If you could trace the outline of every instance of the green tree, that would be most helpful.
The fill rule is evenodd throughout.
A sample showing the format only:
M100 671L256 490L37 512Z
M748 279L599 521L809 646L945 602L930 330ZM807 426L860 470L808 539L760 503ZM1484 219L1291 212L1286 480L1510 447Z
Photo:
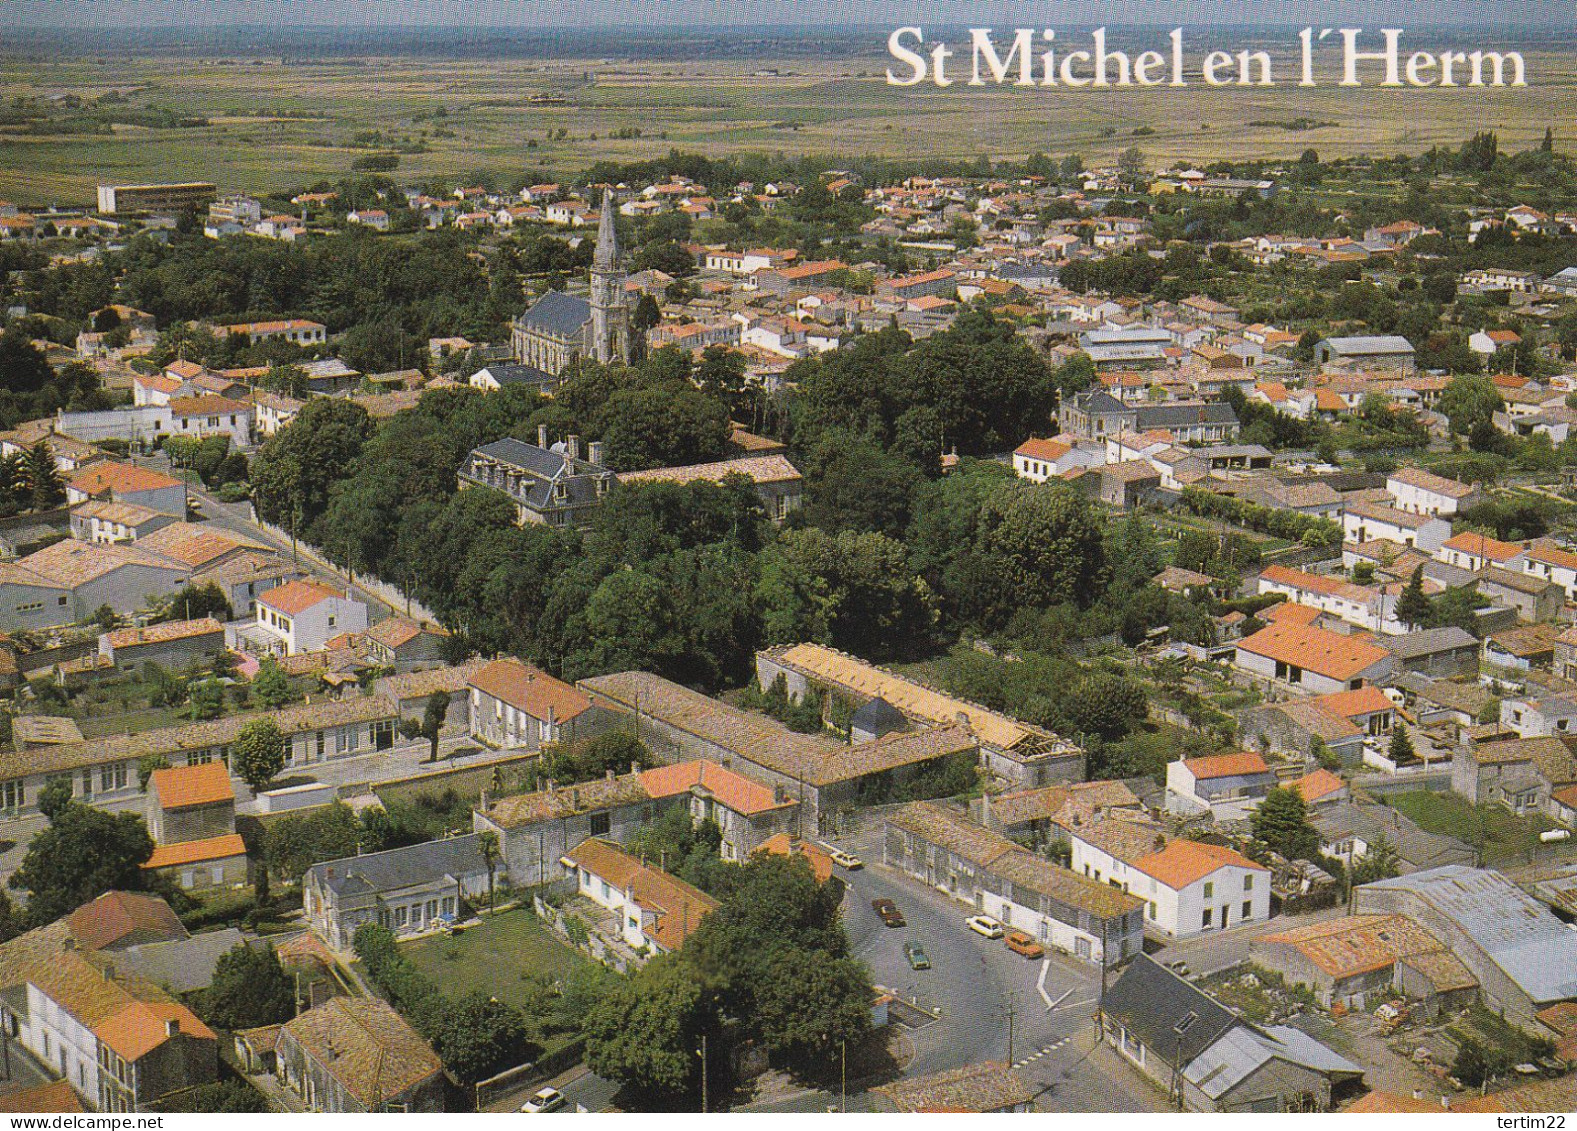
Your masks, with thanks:
M275 658L271 655L266 655L260 662L258 671L251 681L251 691L261 705L270 710L277 710L291 702L294 696L287 677Z
M446 1069L463 1084L472 1084L532 1057L534 1053L528 1044L526 1020L520 1010L478 989L446 1003L427 1018L424 1028Z
M1452 378L1440 395L1435 408L1448 418L1452 432L1459 435L1470 435L1477 426L1491 425L1493 413L1503 410L1504 402L1502 395L1490 379L1480 376L1458 376Z
M46 441L40 440L29 448L26 457L26 476L30 491L30 506L38 512L61 506L66 500L65 486L55 462L53 450Z
M27 891L27 920L32 927L48 924L109 890L145 891L149 875L141 867L153 853L154 843L141 817L133 813L112 814L69 801L49 815L49 826L33 837L20 867L8 882L13 889Z
M222 622L231 620L233 615L230 603L223 590L214 581L197 585L187 584L166 600L157 620L164 622L214 617Z
M420 735L428 740L430 745L429 762L437 762L440 736L450 704L450 698L447 692L435 691L429 696L424 707Z
M318 522L328 506L330 487L345 477L351 465L374 431L366 409L344 398L320 397L309 399L288 428L279 431L264 443L250 465L254 501L262 518L291 532L294 537L311 542L319 542Z
M292 882L298 882L309 868L316 863L357 855L363 830L353 810L342 802L337 801L325 807L306 813L283 817L267 826L264 842L263 855L267 867Z
M1399 856L1395 847L1382 832L1368 847L1365 853L1354 862L1350 877L1350 883L1356 886L1399 875Z
M1314 859L1319 849L1319 835L1308 822L1305 802L1297 791L1289 787L1273 786L1252 812L1250 821L1254 836L1288 859Z
M240 730L231 746L231 770L256 792L263 791L285 767L287 739L272 718L261 718L249 721Z
M674 1097L694 1092L700 1067L697 1055L701 1034L707 1029L711 1016L707 994L684 959L672 954L657 956L629 978L611 985L585 1016L586 1064L597 1074L615 1080L642 1094Z
M208 720L218 718L224 711L224 685L216 678L210 677L195 681L188 686L188 716L194 720Z
M488 871L488 904L490 912L495 907L495 877L496 867L500 857L500 846L497 833L491 830L483 830L478 837L478 851Z
M293 982L283 968L272 946L255 947L242 942L218 958L211 984L201 995L202 1014L205 1020L221 1028L232 1030L288 1022L296 1013L296 997Z
M1398 598L1394 610L1398 620L1414 630L1428 623L1432 612L1432 604L1423 589L1423 567L1419 566L1413 573L1410 580Z
M764 978L754 994L753 1022L770 1054L801 1066L823 1060L845 1043L854 1044L870 1029L870 997L872 990L869 975L861 964L850 958L830 958L820 950L782 949L773 953L763 970Z
M1392 761L1399 764L1411 761L1415 756L1414 746L1406 726L1399 722L1393 729L1389 749L1389 754Z

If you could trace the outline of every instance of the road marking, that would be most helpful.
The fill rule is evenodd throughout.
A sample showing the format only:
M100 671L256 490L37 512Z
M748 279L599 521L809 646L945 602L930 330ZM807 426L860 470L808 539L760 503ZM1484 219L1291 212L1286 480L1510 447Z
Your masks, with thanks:
M1099 999L1095 997L1090 997L1075 1002L1069 1003L1065 1008L1075 1008L1096 1003ZM1064 999L1069 995L1064 994ZM1069 994L1073 991L1070 989ZM1061 999L1058 1000L1060 1005Z

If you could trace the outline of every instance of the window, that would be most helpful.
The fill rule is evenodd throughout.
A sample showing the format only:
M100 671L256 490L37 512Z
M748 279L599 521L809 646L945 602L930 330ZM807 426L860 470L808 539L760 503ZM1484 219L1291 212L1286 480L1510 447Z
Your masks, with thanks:
M1152 900L1148 904L1148 916L1151 921L1154 921L1157 917L1158 907L1157 902Z
M394 924L396 928L405 926L407 919L407 909L403 906L394 909Z
M592 836L603 836L609 833L611 824L610 815L604 811L590 814L590 828Z
M441 904L443 915L452 915L455 911L455 898L451 896L443 898Z
M25 805L25 784L23 780L17 779L0 783L0 806L9 809L17 809Z
M1245 900L1242 905L1240 920L1249 920L1252 916L1252 901Z
M1205 908L1202 913L1202 926L1207 928L1212 925L1213 917L1213 911L1209 908Z
M1203 893L1204 898L1209 899L1213 897L1214 893L1214 886L1213 882L1208 881L1204 884Z
M105 792L126 787L128 779L127 763L122 762L101 767L100 776L100 789Z
M1254 878L1252 874L1245 874L1244 879L1243 889L1245 892L1253 890L1253 882Z

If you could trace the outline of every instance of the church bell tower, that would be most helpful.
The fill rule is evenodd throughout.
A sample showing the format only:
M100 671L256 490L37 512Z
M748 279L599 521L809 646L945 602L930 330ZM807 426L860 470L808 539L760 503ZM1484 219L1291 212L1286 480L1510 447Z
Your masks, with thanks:
M613 193L611 188L604 191L595 254L590 273L590 355L602 364L628 364L630 357L630 320L625 273L620 264L620 254L613 212Z

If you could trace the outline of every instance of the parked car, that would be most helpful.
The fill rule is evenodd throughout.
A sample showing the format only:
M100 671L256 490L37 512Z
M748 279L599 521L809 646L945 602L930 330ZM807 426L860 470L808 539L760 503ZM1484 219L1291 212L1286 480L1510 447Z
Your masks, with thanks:
M847 870L858 870L863 868L863 862L857 857L840 849L827 845L827 850L834 864Z
M551 1087L544 1087L537 1092L520 1107L520 1112L527 1113L547 1113L556 1111L565 1106L567 1099L558 1089Z
M967 926L972 930L989 939L999 939L1004 936L1005 928L1000 922L989 916L983 915L976 915L966 920Z
M1011 950L1027 958L1034 959L1043 957L1045 953L1044 947L1029 934L1020 930L1013 930L1005 934L1005 945Z
M919 943L909 942L904 945L903 951L906 959L913 970L927 970L932 967L928 957Z
M1176 960L1166 963L1166 967L1181 977L1186 977L1190 972L1190 968L1187 962L1183 960Z
M884 898L872 899L872 905L875 912L888 927L902 927L906 925L905 919L892 900Z

